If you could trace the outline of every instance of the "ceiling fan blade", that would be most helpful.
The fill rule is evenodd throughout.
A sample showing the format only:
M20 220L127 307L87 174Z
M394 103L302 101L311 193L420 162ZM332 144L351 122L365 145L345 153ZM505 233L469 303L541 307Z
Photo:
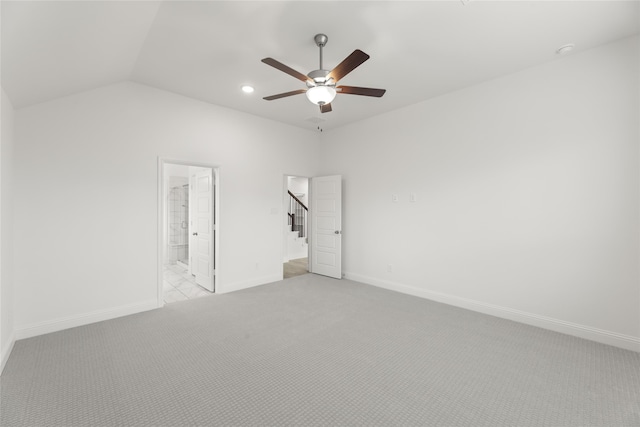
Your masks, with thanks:
M338 65L327 75L327 79L332 78L336 82L341 79L357 67L370 58L370 56L362 51L357 49L353 52Z
M306 89L301 89L297 90L288 92L265 97L263 99L269 101L286 97L304 93L306 92Z
M386 90L382 89L369 88L348 86L337 86L336 89L338 93L358 95L377 97L381 97L385 94Z
M262 62L273 67L290 75L304 82L306 82L311 79L307 76L291 68L272 58L263 58Z
M320 105L320 109L321 113L325 113L333 111L332 110L331 103L327 103L327 104Z

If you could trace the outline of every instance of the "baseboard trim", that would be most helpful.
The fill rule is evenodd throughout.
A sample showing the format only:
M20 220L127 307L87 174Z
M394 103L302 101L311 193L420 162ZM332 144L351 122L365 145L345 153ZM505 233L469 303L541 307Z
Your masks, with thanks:
M478 312L558 332L633 351L640 352L640 338L617 333L548 317L509 308L485 303L448 294L421 289L407 285L373 278L353 273L344 273L347 279L406 294L419 297Z
M158 308L158 301L154 300L109 309L99 310L93 312L47 321L30 324L16 329L15 335L17 340L23 339L60 331L71 328L134 314Z
M253 287L282 280L283 278L281 274L279 275L275 275L265 276L247 281L239 282L223 285L216 286L216 293L222 294L236 291Z
M6 350L1 353L0 358L0 375L1 375L12 351L15 343L15 336L13 333L8 340L9 341L7 345L1 347L5 349Z

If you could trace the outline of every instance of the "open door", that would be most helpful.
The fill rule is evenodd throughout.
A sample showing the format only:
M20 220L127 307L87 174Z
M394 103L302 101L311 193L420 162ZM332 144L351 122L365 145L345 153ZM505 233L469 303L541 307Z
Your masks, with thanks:
M311 273L342 279L341 259L342 227L342 179L340 175L311 178L310 184L311 201L310 205L311 215L311 242L310 255Z
M193 260L192 273L195 277L196 283L209 291L214 292L214 267L213 263L214 257L214 190L213 174L211 169L207 169L196 173L194 182L195 204L192 228L192 234L195 238L195 242L192 259Z

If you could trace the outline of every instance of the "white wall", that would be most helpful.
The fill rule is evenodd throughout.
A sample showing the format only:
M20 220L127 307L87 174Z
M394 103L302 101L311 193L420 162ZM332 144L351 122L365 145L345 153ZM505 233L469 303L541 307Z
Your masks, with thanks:
M639 221L639 43L636 37L571 56L322 134L321 173L344 175L344 270L350 278L598 340L640 350ZM417 201L410 203L410 193L416 194ZM392 202L392 194L400 196L397 203Z
M1 118L0 157L0 235L1 239L0 252L0 372L2 371L12 347L14 340L14 315L13 254L12 248L13 242L13 181L12 177L13 165L13 133L14 111L11 103L2 89L0 102Z
M132 83L123 83L15 111L15 234L21 236L15 243L16 289L16 331L20 338L79 324L155 307L157 302L158 243L158 158L216 165L220 172L220 257L218 289L223 292L279 279L282 273L282 178L285 172L306 175L315 175L319 136L314 133Z

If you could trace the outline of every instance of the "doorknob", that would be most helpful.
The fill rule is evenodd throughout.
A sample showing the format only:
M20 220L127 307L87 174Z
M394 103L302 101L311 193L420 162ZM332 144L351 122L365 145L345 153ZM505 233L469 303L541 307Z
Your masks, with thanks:
M195 232L191 234L194 236L197 236L198 234L199 233Z
M337 230L333 232L336 234L341 234L341 231Z

